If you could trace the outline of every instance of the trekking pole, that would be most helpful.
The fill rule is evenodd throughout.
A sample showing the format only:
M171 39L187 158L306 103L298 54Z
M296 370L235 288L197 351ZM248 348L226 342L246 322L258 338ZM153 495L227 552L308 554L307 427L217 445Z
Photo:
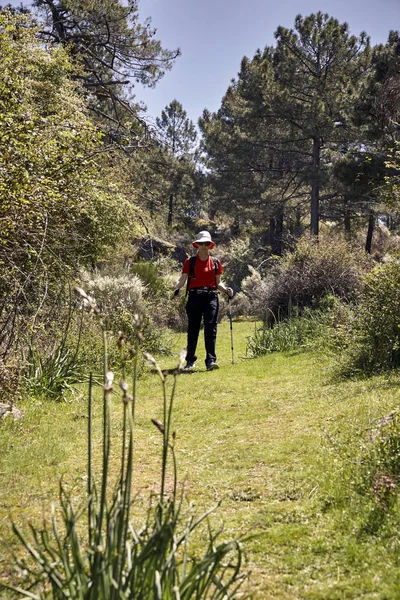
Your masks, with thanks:
M230 330L231 342L232 360L232 364L234 364L234 356L233 337L232 317L231 311L230 304L231 297L228 297L228 316L230 323Z

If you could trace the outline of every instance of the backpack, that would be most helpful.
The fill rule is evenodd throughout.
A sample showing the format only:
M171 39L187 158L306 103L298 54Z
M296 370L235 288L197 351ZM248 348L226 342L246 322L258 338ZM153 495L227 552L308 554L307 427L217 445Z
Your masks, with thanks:
M189 271L186 288L186 295L188 294L189 290L190 279L195 276L194 275L194 268L197 256L196 254L195 256L191 256L189 260ZM218 260L216 257L212 256L211 257L214 263L215 274L215 278L217 277L218 267ZM216 289L217 287L217 283L216 285Z

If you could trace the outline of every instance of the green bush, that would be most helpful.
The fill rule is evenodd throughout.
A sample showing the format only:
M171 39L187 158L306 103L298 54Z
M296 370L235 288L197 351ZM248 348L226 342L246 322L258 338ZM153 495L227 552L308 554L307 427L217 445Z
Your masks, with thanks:
M135 263L130 267L130 272L139 278L144 287L144 295L151 298L164 296L169 292L165 279L160 274L159 267L157 263L142 260Z
M76 384L85 381L84 368L85 362L80 359L83 324L83 308L78 308L71 297L65 295L59 296L58 311L56 315L47 314L47 321L32 329L30 339L23 351L24 358L21 363L21 378L24 388L30 395L55 399L61 399L66 392L71 392Z
M155 266L151 263L137 263L142 265L144 273L152 276L144 282L139 276L125 273L115 274L102 273L84 274L83 283L89 295L95 298L101 312L105 327L117 339L120 331L129 338L134 334L135 326L135 315L140 314L144 319L143 332L143 346L146 351L154 353L167 354L169 345L168 336L160 329L164 324L157 306L161 303L160 296L155 296L148 292L150 284L161 294L164 289L165 285L161 277L155 275ZM111 351L114 367L118 364L116 346L112 344ZM95 322L91 327L94 336L98 335ZM89 347L88 352L90 353L90 336L88 337ZM96 352L91 354L95 356L100 354ZM144 297L148 295L149 301Z
M133 314L143 312L143 301L144 287L141 278L124 273L110 274L106 272L96 272L92 273L83 273L82 281L89 295L96 298L96 302L100 309L104 317L112 321L115 319L115 314L118 310L122 313L125 311Z
M255 331L254 335L249 337L246 352L252 357L260 356L272 352L280 352L291 351L303 348L309 347L314 344L322 335L326 334L328 327L328 320L326 314L319 311L312 312L308 310L305 315L291 318L277 323L272 327L267 324Z
M104 140L86 110L84 100L71 76L75 69L67 49L46 46L39 40L40 26L30 14L6 10L0 13L0 53L2 65L0 72L0 206L1 239L0 250L0 355L13 350L17 355L17 347L24 343L43 315L45 307L57 308L58 297L67 281L74 277L79 267L92 265L107 255L126 234L131 233L134 216L131 197L113 175L108 153L104 153Z
M365 278L363 284L363 292L360 296L354 310L353 317L343 326L338 331L337 336L341 346L342 357L340 369L343 374L350 375L358 372L371 373L400 366L400 262L394 261L375 267Z
M396 499L398 491L398 485L400 481L400 425L398 417L395 411L380 420L379 420L371 438L371 442L363 458L358 485L358 489L360 493L373 494L382 508L388 508L393 504Z
M270 323L291 316L295 307L299 313L305 308L315 308L322 299L329 294L335 296L344 301L348 302L354 299L361 286L361 277L369 267L370 262L365 253L355 249L345 241L335 238L316 240L305 236L299 242L294 251L286 253L282 258L276 257L269 273L261 281L258 286L252 286L250 298L253 314Z
M60 398L67 392L72 391L75 385L85 380L83 369L78 359L77 350L66 347L62 341L57 343L50 355L44 356L35 345L30 347L23 379L28 393L37 397L44 397L56 399Z
M397 410L393 410L388 414L367 424L353 423L343 424L338 431L329 434L325 441L325 455L329 462L326 471L330 477L321 484L321 493L328 492L324 502L326 508L336 508L341 511L344 518L349 520L354 531L358 534L376 535L380 533L397 537L400 506L399 501L400 467L400 423ZM336 465L333 473L332 464Z
M0 357L0 386L2 397L1 402L14 403L19 398L20 392L20 362L15 359L10 359L7 357Z

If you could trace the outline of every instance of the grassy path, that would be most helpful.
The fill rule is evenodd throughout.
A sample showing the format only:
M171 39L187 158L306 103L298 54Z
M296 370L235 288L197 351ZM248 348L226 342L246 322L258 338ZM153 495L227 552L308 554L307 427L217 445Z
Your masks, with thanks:
M248 566L252 572L250 586L253 597L289 599L400 598L396 547L383 536L361 536L357 516L349 518L349 498L332 504L338 482L338 458L327 451L327 439L366 425L400 404L399 378L377 377L366 381L336 382L332 380L329 361L317 354L271 355L254 360L244 358L247 337L255 326L251 323L234 323L235 364L231 364L229 323L220 325L218 340L219 370L207 373L199 359L197 372L179 376L173 419L176 431L179 478L185 485L186 494L200 512L222 499L222 505L212 519L215 528L224 523L224 537L255 534L246 544ZM73 401L64 404L26 402L24 420L0 425L0 537L9 545L8 513L10 509L19 524L26 524L28 517L36 521L56 495L59 475L64 473L78 499L85 496L85 394L82 390L82 395ZM149 492L157 486L156 472L160 453L160 435L149 420L161 416L161 390L156 376L147 372L138 382L136 465L137 510L145 504ZM175 356L161 359L162 368L173 368L185 340L184 334L176 336ZM0 557L0 576L10 575L9 557L3 552ZM100 436L101 410L99 397L96 402L96 426ZM120 439L120 426L117 418L113 432L114 443ZM201 341L199 356L204 352Z

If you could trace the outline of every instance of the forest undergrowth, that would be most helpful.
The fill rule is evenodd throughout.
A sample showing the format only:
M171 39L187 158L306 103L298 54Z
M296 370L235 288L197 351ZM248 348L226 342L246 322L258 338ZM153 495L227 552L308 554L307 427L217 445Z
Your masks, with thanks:
M210 521L217 530L223 526L223 539L243 537L249 581L241 591L259 599L399 598L398 537L399 510L397 495L397 474L390 470L390 460L396 458L398 434L396 410L400 403L400 379L395 372L369 378L343 380L334 377L333 358L316 351L268 354L253 360L246 357L246 342L256 326L255 322L233 322L235 364L231 363L230 323L220 324L217 352L221 369L207 373L200 357L195 372L179 375L172 422L178 466L178 479L187 499L200 513L221 501L221 505L213 514ZM83 385L64 402L25 400L21 405L25 413L21 420L1 422L0 449L0 580L18 583L8 548L18 548L10 527L10 514L18 527L26 531L29 522L40 523L43 514L50 516L50 503L57 500L60 475L79 505L86 491L86 391ZM162 402L156 377L149 369L139 378L137 391L133 519L140 519L157 484L156 472L160 462L159 433L150 420L162 417ZM100 387L94 397L94 469L99 468L100 454L95 451L100 440L102 412ZM173 369L185 341L185 334L175 334L173 356L159 358L162 369ZM119 447L122 434L120 400L115 398L111 444Z

